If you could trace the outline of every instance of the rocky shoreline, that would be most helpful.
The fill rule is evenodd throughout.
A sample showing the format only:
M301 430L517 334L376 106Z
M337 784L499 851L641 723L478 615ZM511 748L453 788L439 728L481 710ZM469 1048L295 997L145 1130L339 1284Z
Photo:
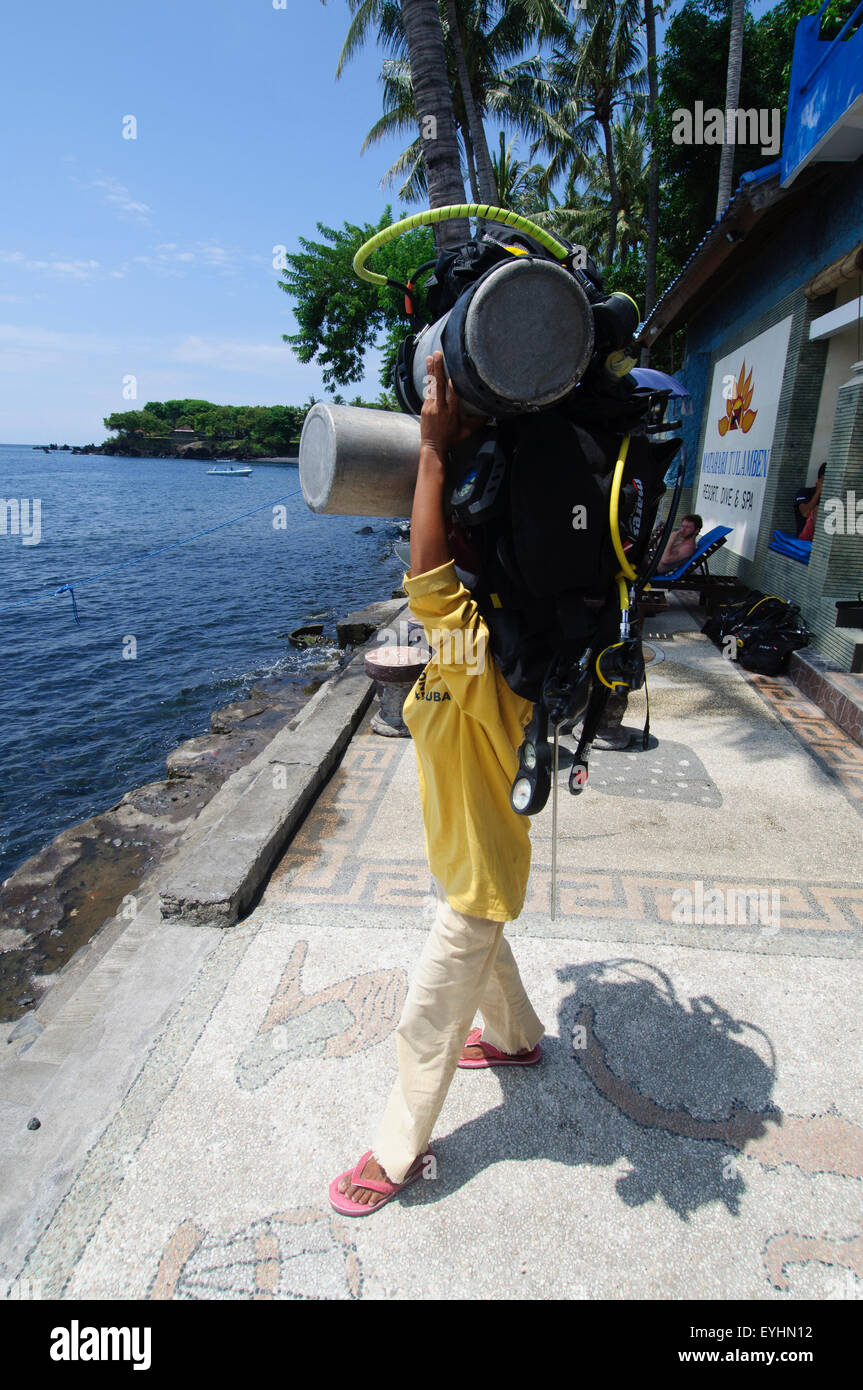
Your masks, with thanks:
M324 659L305 684L276 679L255 683L246 698L213 711L208 731L183 742L166 757L166 778L131 790L115 805L66 830L15 870L0 888L0 1021L11 1025L38 1006L56 971L69 964L108 920L127 911L135 916L138 886L165 859L230 776L255 759L279 732L292 728L316 691L351 659L353 649L373 635L377 625L374 606L346 616L336 624L340 653Z
M124 902L174 845L226 780L264 748L276 731L291 722L335 667L331 666L304 687L275 681L253 685L248 698L213 711L209 732L183 742L166 757L166 778L129 791L117 804L68 829L12 873L0 889L0 1021L15 1020L38 1003L54 971L68 963L109 918L122 911Z

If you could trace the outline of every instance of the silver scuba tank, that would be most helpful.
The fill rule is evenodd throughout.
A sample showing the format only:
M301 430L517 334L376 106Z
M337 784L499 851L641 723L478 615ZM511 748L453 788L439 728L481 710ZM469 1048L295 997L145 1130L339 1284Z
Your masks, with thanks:
M300 481L305 501L313 512L358 516L407 517L411 512L420 451L420 427L418 418L400 413L319 402L313 406L306 418L301 435L299 463Z

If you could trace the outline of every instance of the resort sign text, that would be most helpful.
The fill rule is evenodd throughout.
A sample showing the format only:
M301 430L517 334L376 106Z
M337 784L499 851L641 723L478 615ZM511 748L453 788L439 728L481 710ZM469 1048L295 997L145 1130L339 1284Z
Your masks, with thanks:
M704 518L704 532L720 524L732 528L727 543L729 551L749 560L754 559L791 326L790 316L715 363L708 402L704 442L693 509Z

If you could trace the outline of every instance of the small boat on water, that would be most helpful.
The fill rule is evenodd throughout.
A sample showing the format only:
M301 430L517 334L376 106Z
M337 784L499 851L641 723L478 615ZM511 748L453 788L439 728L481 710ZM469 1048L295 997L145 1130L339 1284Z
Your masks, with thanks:
M231 466L217 466L213 467L208 470L208 476L223 476L246 477L250 475L252 471L251 466Z

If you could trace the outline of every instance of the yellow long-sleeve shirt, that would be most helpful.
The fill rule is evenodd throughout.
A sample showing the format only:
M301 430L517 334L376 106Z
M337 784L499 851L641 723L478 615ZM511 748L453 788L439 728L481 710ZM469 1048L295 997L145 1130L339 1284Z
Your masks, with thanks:
M469 591L459 582L453 562L404 581L412 612L423 624L433 656L405 701L403 716L411 732L417 753L420 791L429 867L445 888L447 900L457 911L498 921L514 920L523 907L530 865L529 821L512 810L509 793L517 768L517 753L532 706L509 689L491 655L487 628Z

